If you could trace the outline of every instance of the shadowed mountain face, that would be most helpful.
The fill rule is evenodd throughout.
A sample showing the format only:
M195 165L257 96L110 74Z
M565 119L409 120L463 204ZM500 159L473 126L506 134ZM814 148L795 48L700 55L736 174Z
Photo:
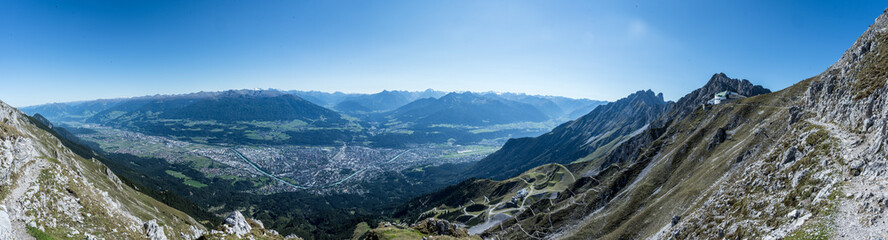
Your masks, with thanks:
M600 106L588 114L576 120L562 124L550 132L537 137L527 138L511 139L499 150L477 163L468 175L474 177L501 179L509 178L531 168L549 163L555 163L566 164L588 156L602 148L612 147L634 135L640 133L646 129L649 123L661 116L665 110L666 104L662 97L649 90L637 92L615 102ZM600 151L607 152L607 148Z
M333 92L334 93L315 91L300 91L296 90L288 92L324 107L336 110L340 112L349 114L360 115L390 111L416 100L426 98L438 98L445 95L445 92L428 89L424 91L401 91L397 90L393 91L385 90L381 92L372 94L351 93Z
M128 103L105 110L89 121L107 123L139 119L161 118L166 119L213 120L226 122L243 121L283 121L300 120L310 122L320 120L337 121L341 118L338 114L293 95L275 91L263 91L233 90L207 96L199 95L171 96Z
M333 108L339 111L347 113L355 113L360 114L365 113L390 111L398 108L420 98L420 96L425 96L419 92L395 91L388 91L386 90L375 94L361 95L347 98L343 101L336 104ZM427 91L428 96L426 97L438 96L437 92Z
M232 90L232 91L166 96L157 96L133 99L119 104L96 114L87 120L88 123L99 123L106 126L190 141L214 143L309 144L333 144L338 141L352 140L351 129L344 129L351 124L357 124L342 118L340 114L302 99L294 95L277 91Z
M300 120L308 122L321 121L335 122L341 120L339 114L304 100L294 95L261 96L227 93L220 96L207 99L202 99L183 107L173 109L160 115L162 118L177 119L212 120L229 122L240 121L285 121Z
M106 99L100 100L66 103L55 103L22 108L22 111L32 115L36 113L40 113L49 119L53 119L57 122L82 122L100 112L108 109L126 101L125 99Z
M427 126L438 124L480 126L498 124L505 124L517 122L539 122L548 120L546 115L532 105L501 99L490 98L467 92L465 93L451 93L437 99L429 98L418 100L392 111L388 116L402 122L412 122L421 126Z

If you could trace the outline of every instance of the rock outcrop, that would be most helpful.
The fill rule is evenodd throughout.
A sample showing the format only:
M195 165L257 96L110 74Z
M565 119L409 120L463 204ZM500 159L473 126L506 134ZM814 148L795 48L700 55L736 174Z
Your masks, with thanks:
M146 221L143 225L143 228L146 234L146 237L150 240L167 240L167 238L162 227L158 225L156 220L148 220L150 221Z
M68 147L70 143L60 140L48 121L44 118L32 118L0 101L0 235L0 239L28 239L30 233L65 239L139 239L151 235L155 239L167 239L166 233L176 237L181 232L190 232L192 228L203 229L203 226L186 214L148 197L117 180L111 180L105 171L106 167L95 159L78 155ZM152 228L146 230L143 224L148 220L155 221ZM158 224L165 225L162 231Z
M280 235L277 231L264 228L264 225L258 220L246 218L240 211L234 211L227 216L217 230L213 230L208 233L201 236L201 239L213 240L216 239L230 239L234 238L239 239L266 239L270 240L281 239L302 239L297 236L292 234L285 237Z
M451 223L447 220L432 218L428 218L417 222L408 227L405 223L380 222L376 228L371 229L361 236L356 236L357 239L366 240L395 239L452 240L482 240L477 236L473 236L469 235L468 230L464 228Z
M411 227L417 230L422 233L432 235L437 235L457 237L469 237L467 229L463 228L451 223L447 220L432 218L428 218L412 225Z
M13 231L9 216L6 207L2 205L0 205L0 239L4 240L9 239L13 239L13 234L12 236Z
M243 215L239 211L235 211L228 215L224 220L225 232L239 236L247 234L252 230L252 228Z
M809 80L810 86L805 94L805 106L809 112L818 113L815 117L822 122L828 122L845 127L857 133L867 133L867 137L857 144L865 146L862 151L854 154L859 156L864 165L882 165L886 164L883 147L888 144L888 89L885 84L888 79L888 15L883 14L857 40L843 55L837 62L832 65L823 73ZM865 174L878 175L886 175L886 168L879 168L874 171L861 171Z

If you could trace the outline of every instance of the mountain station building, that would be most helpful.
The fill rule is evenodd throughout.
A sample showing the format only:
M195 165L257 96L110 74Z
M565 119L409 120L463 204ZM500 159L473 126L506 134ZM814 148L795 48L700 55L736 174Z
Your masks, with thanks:
M716 93L713 98L707 101L707 104L711 105L715 105L732 101L738 99L746 98L747 97L736 92L730 91L724 91L722 92Z

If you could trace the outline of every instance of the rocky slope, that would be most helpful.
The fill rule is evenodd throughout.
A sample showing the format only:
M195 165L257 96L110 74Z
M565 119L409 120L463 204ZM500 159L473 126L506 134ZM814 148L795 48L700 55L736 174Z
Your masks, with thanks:
M121 182L115 174L95 159L87 159L75 154L52 135L39 127L40 122L5 104L0 101L0 239L31 239L35 237L50 237L68 239L195 239L204 232L204 227L189 216L140 193Z
M577 179L563 164L547 164L525 172L518 176L509 179L498 181L486 179L470 179L430 194L413 199L400 207L393 216L405 222L410 222L430 217L442 219L467 227L470 234L478 234L520 213L539 201L544 201L555 198Z
M370 229L363 233L355 232L356 236L352 239L361 240L389 240L412 239L445 240L480 240L479 237L469 235L466 229L450 222L446 220L433 218L429 218L408 226L401 224L395 224L387 222L380 223L376 228Z
M835 64L831 66L823 73L811 79L811 83L799 105L807 112L813 113L810 121L822 123L837 139L838 155L842 158L844 163L838 171L842 173L837 189L845 194L836 205L834 230L841 239L868 238L888 238L888 221L883 213L888 209L888 191L884 190L888 183L888 172L885 147L888 142L888 90L885 85L888 80L888 10L886 10Z
M214 240L239 239L254 239L277 240L291 239L294 240L300 240L303 239L294 235L282 236L275 230L266 229L261 221L254 219L249 219L245 217L240 212L236 211L229 214L218 228L202 236L201 239Z

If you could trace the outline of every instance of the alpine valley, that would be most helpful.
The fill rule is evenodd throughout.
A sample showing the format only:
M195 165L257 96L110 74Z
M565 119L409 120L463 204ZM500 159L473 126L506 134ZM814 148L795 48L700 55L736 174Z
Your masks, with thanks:
M835 63L819 74L774 92L751 81L720 73L699 77L699 87L673 102L651 90L641 90L613 102L502 92L384 91L373 94L310 91L234 90L45 104L16 109L0 101L0 239L888 239L888 39L888 13L883 13Z

